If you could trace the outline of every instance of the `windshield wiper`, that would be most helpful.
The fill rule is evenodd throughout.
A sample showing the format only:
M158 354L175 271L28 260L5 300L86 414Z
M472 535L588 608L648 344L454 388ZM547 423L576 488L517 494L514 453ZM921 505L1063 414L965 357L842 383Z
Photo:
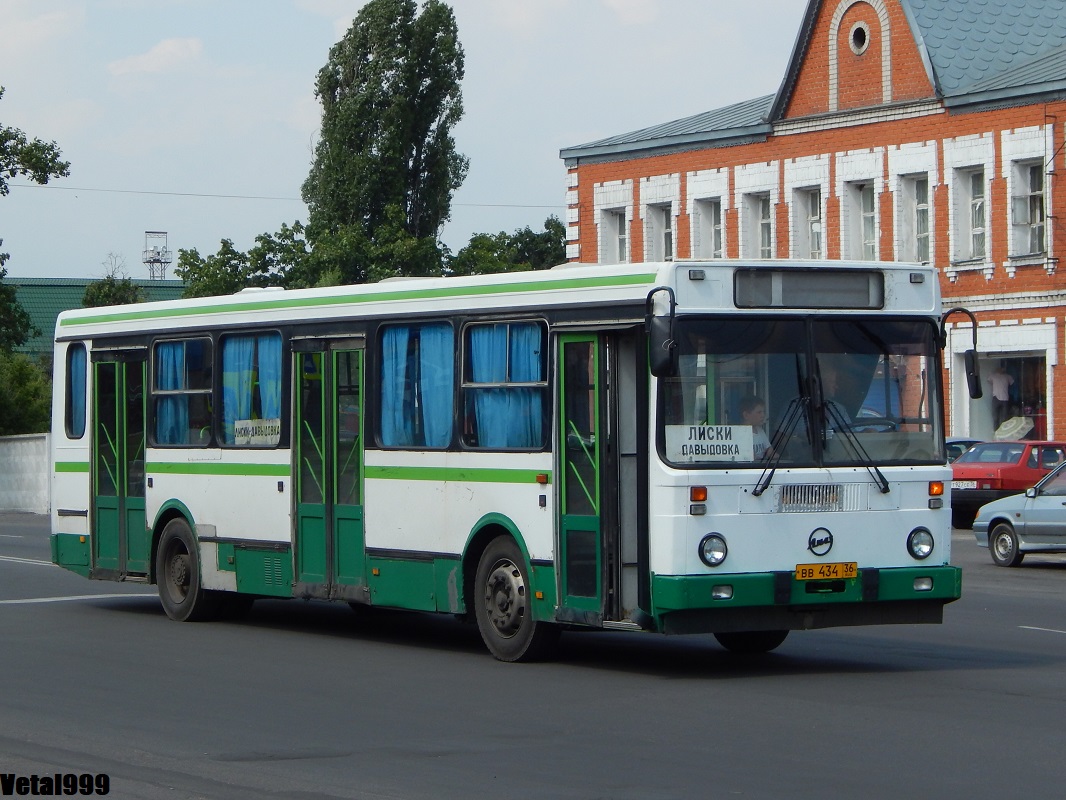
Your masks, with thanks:
M764 468L756 485L752 492L753 496L758 497L769 487L778 464L783 454L785 444L789 440L801 417L807 413L806 409L809 403L809 397L794 397L787 408L782 424L777 430L771 443L772 454L767 464Z
M869 455L847 421L833 402L826 402L823 407L826 415L850 446L854 457L861 461L873 478L881 493L890 493L890 484Z

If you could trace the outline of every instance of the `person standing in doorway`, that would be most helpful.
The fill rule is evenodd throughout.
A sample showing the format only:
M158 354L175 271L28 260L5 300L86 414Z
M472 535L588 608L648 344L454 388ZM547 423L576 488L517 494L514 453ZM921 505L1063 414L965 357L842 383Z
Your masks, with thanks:
M989 377L988 382L990 383L993 400L993 412L994 428L998 429L1002 423L1008 419L1010 414L1009 407L1009 397L1010 386L1014 384L1014 380L1001 363Z

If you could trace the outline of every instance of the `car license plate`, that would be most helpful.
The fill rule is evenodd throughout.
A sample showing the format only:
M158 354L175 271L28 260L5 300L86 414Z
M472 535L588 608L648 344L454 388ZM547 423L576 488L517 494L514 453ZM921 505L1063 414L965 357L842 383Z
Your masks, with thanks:
M857 562L839 562L837 563L807 564L798 564L795 571L796 579L801 581L812 580L839 579L849 579L857 577Z
M977 481L961 480L953 480L951 483L951 489L977 489Z

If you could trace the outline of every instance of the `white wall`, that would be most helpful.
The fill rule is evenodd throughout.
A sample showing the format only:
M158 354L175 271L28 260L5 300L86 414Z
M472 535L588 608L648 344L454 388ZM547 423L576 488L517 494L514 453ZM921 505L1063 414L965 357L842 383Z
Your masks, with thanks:
M16 511L46 514L50 512L49 493L49 433L0 437L0 511Z

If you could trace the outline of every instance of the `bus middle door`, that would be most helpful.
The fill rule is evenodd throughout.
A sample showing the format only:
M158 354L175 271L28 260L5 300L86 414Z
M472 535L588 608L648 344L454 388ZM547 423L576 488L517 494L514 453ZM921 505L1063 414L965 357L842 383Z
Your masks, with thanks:
M293 342L293 380L296 391L293 435L295 502L294 558L295 596L328 598L364 602L369 600L366 577L362 495L363 427L363 344L361 340L309 340Z

